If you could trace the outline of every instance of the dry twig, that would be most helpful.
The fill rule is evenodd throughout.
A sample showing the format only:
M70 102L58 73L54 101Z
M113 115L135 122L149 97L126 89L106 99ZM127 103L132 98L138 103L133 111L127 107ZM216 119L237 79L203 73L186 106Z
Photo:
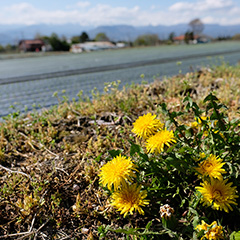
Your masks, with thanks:
M49 218L44 224L43 224L36 230L26 232L22 232L13 234L3 235L5 236L0 236L0 238L4 238L15 237L23 235L25 235L17 239L19 240L24 239L30 236L39 232L50 220ZM32 225L33 223L35 221L32 221ZM32 226L31 227L32 229Z
M23 172L19 171L15 171L5 167L1 165L0 164L0 168L1 168L11 173L14 173L21 174L27 177L32 181L32 180L31 176Z

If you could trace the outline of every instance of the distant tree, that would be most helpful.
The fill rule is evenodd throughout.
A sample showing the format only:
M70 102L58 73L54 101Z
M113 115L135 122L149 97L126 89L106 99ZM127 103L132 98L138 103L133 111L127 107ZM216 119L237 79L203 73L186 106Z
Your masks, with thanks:
M35 37L35 39L39 39L43 41L45 44L45 45L50 44L49 39L51 38L49 36L39 35L41 34L36 34Z
M82 32L80 36L73 36L71 39L71 43L74 44L79 43L83 43L90 40L88 34L86 32Z
M49 38L49 42L53 49L53 51L60 51L61 49L61 41L58 36L57 34L53 33Z
M148 45L145 38L141 36L139 36L133 43L134 46L147 46Z
M37 32L34 37L34 39L42 39L42 35L38 32Z
M79 39L81 44L82 43L83 43L90 40L88 34L86 32L82 32L82 33L79 38L81 39Z
M240 32L239 34L235 34L232 38L234 40L240 40Z
M133 45L136 46L153 46L158 45L160 41L158 35L156 34L144 34L146 35L141 35L134 41Z
M62 41L66 41L67 43L67 37L64 35L62 35L61 39Z
M73 36L71 39L71 43L74 44L80 43L80 37L78 36Z
M219 41L223 41L230 40L233 38L230 36L218 36L217 39Z
M102 33L99 33L96 35L94 40L97 41L109 41L109 39L106 34L101 32Z
M64 51L69 51L70 47L70 46L66 40L62 40L61 43L61 49L59 50Z
M184 36L184 39L185 43L189 44L189 42L194 40L194 33L189 31L187 31Z
M53 51L69 51L70 46L69 45L65 39L61 40L61 38L60 40L57 34L53 33L49 38L48 40L50 44L52 47Z
M172 31L169 35L168 40L172 42L174 42L175 33L173 32Z
M4 52L5 50L5 49L1 44L0 46L0 52Z
M198 18L197 18L195 19L194 19L189 22L189 26L190 26L194 35L201 34L203 32L204 26L203 22Z
M15 52L17 49L17 47L18 46L9 44L5 46L5 51L8 52Z

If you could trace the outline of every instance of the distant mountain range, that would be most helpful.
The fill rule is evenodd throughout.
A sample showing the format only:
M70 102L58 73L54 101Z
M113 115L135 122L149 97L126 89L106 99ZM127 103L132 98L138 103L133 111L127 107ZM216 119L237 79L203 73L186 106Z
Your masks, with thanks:
M173 32L177 35L183 34L188 30L190 30L188 24L181 24L169 26L160 25L154 26L151 25L147 26L140 26L136 27L128 25L99 26L95 28L90 26L88 27L77 24L50 25L44 24L37 25L33 25L29 26L21 25L0 25L0 45L12 44L16 44L22 39L30 39L34 38L37 34L49 36L53 33L69 38L73 36L80 35L83 31L87 32L90 38L94 38L99 32L104 32L108 36L110 40L115 41L132 41L136 39L139 35L146 34L157 34L160 39L167 39L170 33ZM210 36L214 38L221 36L232 36L240 32L240 25L235 25L223 26L216 24L205 24L203 33Z

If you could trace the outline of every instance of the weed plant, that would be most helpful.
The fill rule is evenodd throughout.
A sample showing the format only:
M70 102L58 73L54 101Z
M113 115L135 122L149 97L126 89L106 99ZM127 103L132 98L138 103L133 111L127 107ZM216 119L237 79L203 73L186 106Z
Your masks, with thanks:
M163 239L211 239L209 234L215 234L215 239L237 239L239 235L239 164L239 123L240 69L238 65L234 67L224 64L218 67L204 68L195 73L181 74L161 81L157 79L151 84L134 85L118 90L119 82L107 83L104 95L94 90L92 98L87 98L79 91L78 100L71 101L65 96L57 106L38 112L30 112L23 116L18 113L7 116L0 125L0 238L7 239ZM127 165L122 164L123 176L114 184L114 174L108 187L108 180L102 181L102 168L120 156L122 160L131 161ZM137 120L148 114L160 122L151 134L143 138L132 131ZM130 191L130 199L138 198L137 205L125 205L120 200ZM214 185L217 190L212 201L207 193L208 184ZM151 137L162 135L165 130L165 138L158 142ZM219 199L222 195L227 197L222 203ZM115 164L112 169L118 170ZM210 164L214 166L210 172Z
M112 205L125 216L136 210L143 215L145 210L148 219L152 219L143 230L133 228L113 230L109 228L108 230L134 236L149 236L145 239L151 239L158 235L158 239L233 239L240 234L240 223L231 220L240 218L240 213L238 203L240 185L238 180L240 152L240 120L229 121L225 114L226 108L211 92L204 100L206 107L202 109L188 96L183 99L184 105L182 112L169 111L165 103L161 104L161 110L166 114L165 127L161 126L155 115L148 114L140 117L135 121L133 131L143 140L138 140L138 144L131 142L130 151L131 163L127 163L121 155L123 151L110 151L113 159L101 168L100 178L110 191ZM125 185L133 186L137 184L144 193L145 202L143 202L143 194L136 192ZM182 123L185 114L193 117L192 122ZM123 158L116 164L111 164L116 158ZM171 131L165 129L173 129L174 137ZM153 224L157 220L161 223ZM131 170L135 170L135 174ZM159 219L161 214L161 222Z

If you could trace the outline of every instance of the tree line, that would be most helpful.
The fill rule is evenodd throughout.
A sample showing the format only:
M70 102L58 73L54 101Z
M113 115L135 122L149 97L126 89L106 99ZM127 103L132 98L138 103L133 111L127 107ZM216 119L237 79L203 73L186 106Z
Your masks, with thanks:
M83 43L90 41L110 41L110 39L105 33L101 32L96 35L92 40L86 32L83 32L79 35L73 36L69 42L65 36L60 37L55 33L53 33L49 36L43 36L39 34L36 34L35 39L40 39L44 41L45 45L49 45L52 51L69 51L72 44ZM155 46L161 44L174 44L176 36L174 32L171 32L166 40L160 40L158 34L144 34L139 36L133 41L121 41L127 43L125 44L132 47L145 46ZM189 22L189 30L186 31L184 35L184 43L188 44L193 41L195 36L201 35L204 29L204 25L200 19L196 18ZM8 44L5 47L0 45L0 52L17 52L17 46ZM223 40L240 40L240 34L237 34L232 37L230 36L219 36L216 40L220 41Z

